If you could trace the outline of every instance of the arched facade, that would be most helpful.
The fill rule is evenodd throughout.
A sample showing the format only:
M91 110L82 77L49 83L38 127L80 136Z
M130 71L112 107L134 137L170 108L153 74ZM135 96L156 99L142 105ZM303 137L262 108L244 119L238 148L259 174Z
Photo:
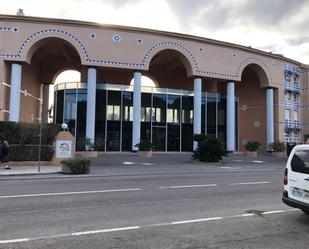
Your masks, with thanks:
M138 28L100 25L86 22L18 16L0 16L0 69L0 120L32 122L31 116L40 116L40 99L43 99L43 113L46 106L48 94L45 85L52 84L57 74L66 69L73 69L81 72L81 82L75 86L67 85L58 87L56 95L63 94L63 109L55 112L54 121L65 121L68 116L75 132L80 132L81 136L90 138L94 142L98 137L105 141L107 146L121 150L136 150L135 144L142 138L164 144L163 151L183 151L184 146L189 150L193 140L185 138L182 134L204 133L222 140L229 151L245 150L243 144L249 140L258 140L262 142L264 150L270 149L268 145L275 141L290 142L301 142L309 123L305 108L308 98L308 83L307 66L279 55L264 52L252 48L199 37ZM150 91L140 87L141 74L155 79L159 87ZM66 100L72 97L72 111L66 116ZM150 124L141 120L151 114ZM134 87L128 85L134 76ZM85 116L77 117L82 109ZM84 93L79 104L79 93ZM121 120L113 120L117 115ZM76 97L74 103L72 95ZM66 98L66 94L72 94Z

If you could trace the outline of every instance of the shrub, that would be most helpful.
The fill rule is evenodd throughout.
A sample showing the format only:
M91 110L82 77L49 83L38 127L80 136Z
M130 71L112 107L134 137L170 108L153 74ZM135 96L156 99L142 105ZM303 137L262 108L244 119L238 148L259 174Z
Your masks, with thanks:
M227 153L221 141L217 139L210 138L199 144L198 148L195 152L194 150L193 159L196 160L207 162L217 162L222 159L222 157L227 155Z
M151 142L147 140L140 140L140 143L139 143L134 146L138 147L138 150L141 151L151 151L153 146Z
M245 146L245 149L248 151L254 152L258 150L261 145L262 144L258 141L248 141Z
M61 164L65 166L69 169L72 174L88 174L90 171L90 166L91 164L89 160L81 159L68 159L70 160L65 160L61 161ZM64 171L63 173L65 173Z
M285 150L285 144L282 142L277 142L269 144L269 148L271 151L278 152L284 152Z
M94 143L92 143L90 138L85 138L85 147L87 151L90 151L94 150Z
M14 144L18 145L31 144L31 145L38 144L39 140L39 124L19 123L7 121L0 121L0 140L5 140L9 142L9 144ZM42 124L42 145L51 145L54 139L57 134L61 129L60 124Z
M5 140L9 142L10 148L9 150L10 154L10 161L37 161L39 154L39 134L40 124L19 123L7 121L0 121L0 141ZM60 124L42 124L42 134L41 161L48 161L52 160L52 144L56 135L61 129Z
M104 139L100 138L97 138L94 145L94 150L99 151L104 151L104 147L105 143Z
M199 143L204 142L206 141L207 137L205 134L194 134L193 137L193 141L195 141Z

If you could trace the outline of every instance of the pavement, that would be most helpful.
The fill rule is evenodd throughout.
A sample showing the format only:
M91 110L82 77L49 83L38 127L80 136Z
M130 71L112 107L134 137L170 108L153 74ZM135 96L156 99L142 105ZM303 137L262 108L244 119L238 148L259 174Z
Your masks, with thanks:
M156 154L151 158L141 158L132 153L107 153L92 159L92 169L89 175L66 175L55 173L43 175L0 177L0 221L0 248L7 249L29 248L33 249L50 248L64 248L151 249L165 248L174 249L204 248L211 249L237 249L242 248L251 249L308 248L309 218L299 210L292 209L282 203L282 182L285 160L267 155L261 155L257 158L250 158L240 155L232 155L218 163L204 163L192 160L191 155L182 153Z
M1 168L0 171L0 176L19 176L26 175L24 176L31 175L41 175L52 174L56 174L60 173L61 169L61 166L40 166L40 170L38 167L39 166L11 166L11 169L7 169Z
M269 170L281 168L285 167L286 158L280 158L265 154L259 154L257 158L252 158L238 154L233 154L217 163L207 163L192 160L191 153L154 153L151 158L143 158L134 153L105 153L99 157L91 159L92 165L91 172L86 176L115 176L153 174L179 174L211 172L219 172L227 170L241 171L246 170ZM11 166L11 169L0 168L0 177L15 176L31 176L60 177L72 177L72 175L67 175L61 174L61 166L39 166L28 166ZM76 175L73 177L85 177L85 175Z

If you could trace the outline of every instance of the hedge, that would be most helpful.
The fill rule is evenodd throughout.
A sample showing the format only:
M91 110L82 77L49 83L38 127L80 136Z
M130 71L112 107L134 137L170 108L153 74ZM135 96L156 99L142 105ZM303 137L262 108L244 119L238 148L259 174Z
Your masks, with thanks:
M39 144L39 130L40 126L39 124L25 123L20 123L5 121L0 121L0 140L6 140L10 144L16 144L20 145L29 144ZM47 145L52 145L54 138L61 129L61 126L58 124L42 124L42 144Z
M39 153L39 145L13 145L11 144L9 148L9 160L12 161L38 161ZM41 148L41 161L51 161L53 152L52 147L51 145L43 145Z
M20 123L5 121L0 121L0 141L7 140L10 146L10 161L37 161L39 152L39 137L40 125L31 123ZM61 126L58 124L42 124L42 140L41 161L48 161L52 160L52 144L57 133L61 130Z

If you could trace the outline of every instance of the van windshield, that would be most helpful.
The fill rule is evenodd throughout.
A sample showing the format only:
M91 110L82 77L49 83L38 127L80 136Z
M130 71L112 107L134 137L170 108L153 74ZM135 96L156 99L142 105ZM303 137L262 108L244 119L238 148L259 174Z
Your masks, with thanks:
M293 171L301 173L309 174L309 150L297 150L293 156L291 163L291 167Z

